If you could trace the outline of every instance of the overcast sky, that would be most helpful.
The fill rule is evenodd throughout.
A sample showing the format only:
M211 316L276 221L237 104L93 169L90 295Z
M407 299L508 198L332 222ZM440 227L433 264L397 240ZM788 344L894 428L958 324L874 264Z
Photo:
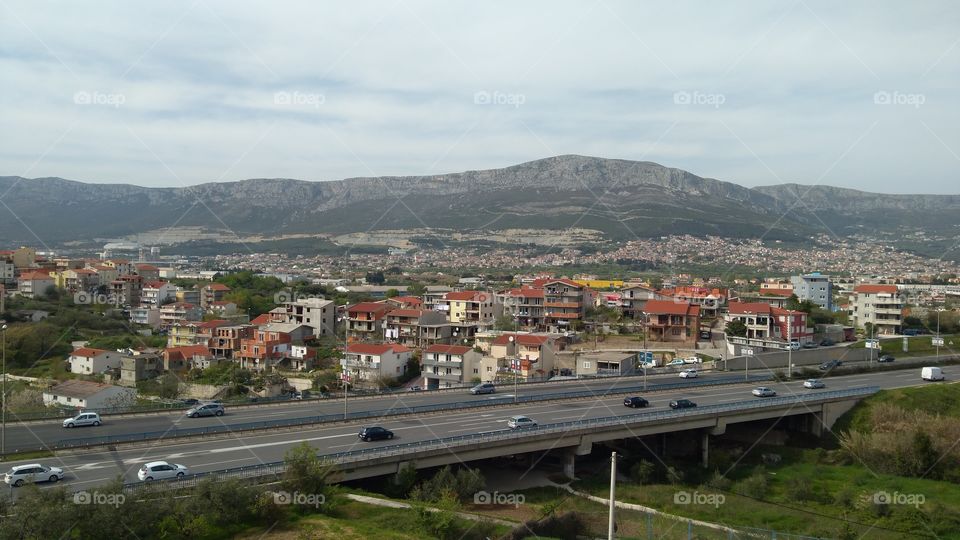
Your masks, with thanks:
M748 186L793 182L824 184L891 193L960 193L960 2L717 2L517 1L259 2L175 1L153 2L52 2L0 1L0 175L53 176L92 182L171 186L264 177L282 177L321 181L357 176L426 174L499 167L565 153L651 161Z

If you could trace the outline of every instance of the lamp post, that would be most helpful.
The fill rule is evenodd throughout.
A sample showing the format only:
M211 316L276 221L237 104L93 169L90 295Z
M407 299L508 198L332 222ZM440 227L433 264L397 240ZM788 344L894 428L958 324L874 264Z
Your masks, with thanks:
M745 380L749 380L749 359L753 353L753 348L746 348L742 350L744 355L745 365Z
M511 366L511 371L513 375L514 383L514 400L516 404L518 401L518 372L517 365L519 362L519 357L517 349L518 345L518 341L516 340L516 336L509 336L508 340L514 347L514 359Z
M0 459L5 455L5 430L6 404L6 381L5 356L5 340L7 325L5 322L0 321L0 334L2 334L0 349L2 349L0 356L2 356L2 388L0 388L0 393L2 393L2 402L0 402L0 417L2 417L2 424L0 424Z
M940 330L940 314L945 308L939 308L935 311L937 311L937 339L935 340L936 346L936 355L939 359L939 350L941 341Z
M792 337L793 315L792 310L788 315L788 326L787 330L788 344L788 379L792 379L792 356L793 346Z

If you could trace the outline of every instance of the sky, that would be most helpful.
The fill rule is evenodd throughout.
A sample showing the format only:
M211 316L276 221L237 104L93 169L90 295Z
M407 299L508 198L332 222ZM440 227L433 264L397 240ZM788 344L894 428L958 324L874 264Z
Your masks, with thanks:
M54 2L1 0L0 11L0 175L35 177L56 176L80 181L172 187L253 178L292 178L321 181L361 176L434 174L501 167L565 153L650 161L750 187L791 182L829 185L888 193L960 193L960 2L895 2L767 1L745 2L532 1L238 2L205 0L150 2Z

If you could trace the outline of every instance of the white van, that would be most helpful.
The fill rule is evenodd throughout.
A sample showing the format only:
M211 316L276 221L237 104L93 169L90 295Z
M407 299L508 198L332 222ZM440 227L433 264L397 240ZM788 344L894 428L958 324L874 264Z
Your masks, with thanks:
M922 379L928 381L937 381L944 380L944 376L942 371L940 367L923 367L921 375Z

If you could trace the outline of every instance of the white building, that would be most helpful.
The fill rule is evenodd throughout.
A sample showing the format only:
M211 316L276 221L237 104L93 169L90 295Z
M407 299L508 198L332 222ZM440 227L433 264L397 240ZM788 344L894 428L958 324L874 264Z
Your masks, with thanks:
M804 301L809 300L820 307L829 311L833 310L832 295L832 287L829 276L824 275L814 271L813 273L791 277L791 281L794 293L800 301Z
M132 324L146 325L155 328L160 327L160 308L143 306L131 308L129 319Z
M169 300L175 299L177 288L174 284L162 281L149 281L144 284L141 291L140 302L141 306L155 307L159 307Z
M136 399L137 393L135 389L112 385L80 380L67 380L43 392L43 401L45 405L55 405L85 409L95 409L126 406L132 404Z
M311 327L314 331L314 335L321 336L335 335L335 315L336 307L333 301L320 298L305 298L283 303L287 313L287 322L300 324Z
M412 355L412 350L404 346L396 344L373 344L356 343L348 345L344 358L340 361L343 374L349 375L351 384L382 381L387 378L395 378L405 373L407 364Z
M103 372L108 369L119 368L121 363L121 353L114 351L110 351L85 347L81 347L73 351L68 359L71 372L77 374L95 375Z
M856 285L851 296L851 315L855 327L864 328L868 322L874 326L874 335L891 335L900 333L902 326L904 301L896 285L870 284Z

